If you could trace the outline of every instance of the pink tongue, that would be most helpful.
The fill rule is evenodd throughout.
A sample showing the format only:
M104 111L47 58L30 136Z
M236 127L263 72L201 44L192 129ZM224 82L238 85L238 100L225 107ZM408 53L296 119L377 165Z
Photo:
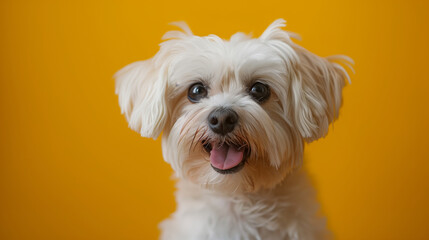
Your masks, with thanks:
M223 170L231 169L232 168L238 165L243 159L243 151L239 151L235 147L226 145L227 144L223 144L220 148L214 146L210 153L210 161L212 165L216 168Z

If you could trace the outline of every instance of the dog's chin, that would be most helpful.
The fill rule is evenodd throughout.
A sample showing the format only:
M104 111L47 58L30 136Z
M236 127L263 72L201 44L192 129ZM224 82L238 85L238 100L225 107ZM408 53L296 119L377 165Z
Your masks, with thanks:
M237 144L230 144L226 142L220 143L206 140L201 143L204 149L209 155L211 167L218 173L223 174L233 174L238 172L243 169L250 154L250 150L245 143Z

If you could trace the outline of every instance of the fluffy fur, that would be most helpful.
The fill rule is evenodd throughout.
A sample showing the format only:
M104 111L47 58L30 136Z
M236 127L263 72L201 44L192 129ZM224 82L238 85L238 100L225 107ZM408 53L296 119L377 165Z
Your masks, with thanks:
M203 37L195 36L185 23L174 23L184 31L170 31L165 34L159 51L153 58L128 65L116 74L116 90L121 108L127 119L130 127L145 137L157 138L162 133L163 158L172 166L178 178L176 198L178 205L176 212L161 224L163 239L265 239L288 239L299 240L324 239L328 236L323 218L318 217L318 207L313 190L304 171L299 169L303 156L304 144L325 136L330 123L337 118L342 101L342 90L348 75L342 66L332 60L347 64L352 60L344 56L320 58L291 41L291 34L281 29L285 24L285 20L279 19L272 23L259 38L252 38L242 33L236 33L228 41L213 35ZM206 142L221 144L232 144L249 149L249 155L243 169L233 174L220 174L211 167L209 153L203 149ZM215 133L208 127L207 118L210 112L219 107L231 108L239 115L239 122L233 131L224 136ZM249 88L257 81L266 84L272 90L267 102L259 103L248 95ZM208 87L208 96L197 103L190 102L187 97L188 87L199 81Z

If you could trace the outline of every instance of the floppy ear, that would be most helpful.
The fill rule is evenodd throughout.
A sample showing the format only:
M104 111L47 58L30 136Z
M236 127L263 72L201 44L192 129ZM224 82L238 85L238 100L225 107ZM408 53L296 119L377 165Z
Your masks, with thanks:
M182 22L174 22L170 24L178 27L183 31L169 31L161 38L166 41L160 44L161 48L155 56L149 60L136 62L128 65L116 73L114 77L116 80L116 93L119 97L119 102L122 112L127 118L130 128L138 132L144 137L150 137L155 139L160 135L166 124L168 117L167 101L168 87L168 67L171 61L170 56L177 52L173 48L179 40L188 38L193 36L192 32L186 23Z
M298 46L294 47L298 57L296 78L292 79L291 87L292 98L294 106L294 121L303 138L308 142L312 141L325 136L329 128L329 124L338 118L340 108L342 104L342 90L345 84L345 80L349 78L347 73L341 65L329 61L328 58L322 58ZM336 59L349 61L352 60L344 56L337 56Z
M153 58L145 61L141 61L130 64L119 71L115 74L116 84L116 93L119 98L119 103L122 113L126 116L130 128L138 132L144 137L150 137L155 139L159 136L165 125L167 117L166 90L167 92L167 77L163 73L165 71L162 66L156 67Z
M289 37L299 38L298 35L281 30L280 28L285 26L285 21L282 19L278 19L271 24L264 32L259 39L267 42L272 45L277 52L281 55L285 63L286 71L288 72L286 81L290 81L289 102L290 109L287 111L292 115L294 124L304 139L309 142L325 136L328 132L329 124L338 117L339 109L342 103L342 90L345 84L345 78L350 80L347 73L341 65L330 61L335 60L341 61L352 69L349 63L354 63L351 59L345 56L335 56L328 58L323 58L311 53L293 42Z

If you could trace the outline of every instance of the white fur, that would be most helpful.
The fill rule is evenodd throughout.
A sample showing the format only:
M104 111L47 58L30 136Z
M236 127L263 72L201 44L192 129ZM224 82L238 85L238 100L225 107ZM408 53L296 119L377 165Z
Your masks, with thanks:
M170 31L165 34L159 52L151 59L131 64L115 74L117 80L116 91L122 111L126 116L131 128L145 137L157 138L162 131L163 156L175 171L178 180L176 196L178 207L172 217L161 224L163 239L288 239L299 240L326 239L328 235L323 218L318 217L318 206L311 186L304 171L299 169L302 159L305 141L310 142L326 135L329 124L337 118L342 100L342 89L348 76L344 68L331 60L349 64L352 60L344 56L334 56L330 58L320 58L294 43L291 39L292 34L282 30L286 22L280 18L270 25L260 37L254 39L242 33L234 34L230 40L224 40L214 35L203 37L195 36L185 23L176 23L183 31ZM203 150L203 141L219 143L241 144L251 150L243 169L233 174L219 174L210 165L209 154ZM219 107L227 107L234 110L239 116L239 122L232 132L222 137L211 131L207 123L208 113ZM271 88L271 95L266 102L258 103L249 96L248 90L256 81L263 82ZM201 82L208 87L208 96L196 104L187 100L187 90L195 82Z

